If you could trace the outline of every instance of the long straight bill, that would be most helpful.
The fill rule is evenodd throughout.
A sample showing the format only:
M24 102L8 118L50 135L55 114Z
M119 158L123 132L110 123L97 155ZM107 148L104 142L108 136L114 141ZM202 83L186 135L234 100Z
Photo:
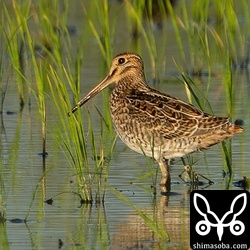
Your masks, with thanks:
M84 97L76 104L68 114L69 116L74 113L74 112L78 110L78 108L85 104L85 103L91 99L100 92L104 89L109 85L113 82L112 81L110 75L108 75L93 89Z

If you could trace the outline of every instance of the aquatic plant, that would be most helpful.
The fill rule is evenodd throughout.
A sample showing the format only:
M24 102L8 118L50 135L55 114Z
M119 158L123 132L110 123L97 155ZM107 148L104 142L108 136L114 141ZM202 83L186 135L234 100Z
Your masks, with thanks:
M13 68L16 75L17 88L18 90L20 100L20 104L21 110L27 100L27 96L26 95L27 89L25 77L26 73L25 70L25 66L24 51L26 35L23 24L23 21L28 19L29 15L30 4L28 2L20 6L17 2L13 1L12 4L12 9L7 8L6 4L1 2L3 12L3 16L0 25L2 31L6 42L6 46L8 51L8 55L10 56L12 63Z

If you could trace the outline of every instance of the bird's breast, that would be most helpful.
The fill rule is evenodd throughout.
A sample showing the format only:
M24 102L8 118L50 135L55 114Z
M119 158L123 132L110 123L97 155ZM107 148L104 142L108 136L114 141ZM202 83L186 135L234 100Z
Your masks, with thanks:
M152 133L152 130L148 129L148 126L146 126L146 122L142 122L143 117L137 117L142 115L135 111L138 109L132 104L126 96L122 96L113 91L110 100L110 106L111 114L114 126L117 133L122 141L129 147L136 152L145 154L151 157L152 155L152 150L153 140L157 140Z

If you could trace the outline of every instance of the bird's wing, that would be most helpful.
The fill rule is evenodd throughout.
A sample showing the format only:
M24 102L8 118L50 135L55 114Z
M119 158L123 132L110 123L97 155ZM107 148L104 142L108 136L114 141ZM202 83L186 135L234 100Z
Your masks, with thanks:
M132 120L134 119L148 129L167 139L180 138L194 136L209 133L228 124L229 122L228 118L215 117L205 113L191 104L170 96L166 95L154 90L148 92L144 91L136 91L127 96L127 100L129 101L129 112Z

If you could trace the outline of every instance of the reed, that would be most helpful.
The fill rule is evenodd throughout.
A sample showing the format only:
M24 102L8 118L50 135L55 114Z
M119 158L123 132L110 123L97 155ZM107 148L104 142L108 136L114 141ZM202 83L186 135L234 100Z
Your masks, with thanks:
M1 211L0 213L0 232L1 236L0 241L1 241L1 245L4 249L9 250L10 248L10 244L8 238L7 228L5 227L4 226L5 221L3 217L2 216Z
M7 81L6 81L5 85L3 81L4 67L4 57L3 53L1 53L0 58L0 117L2 121L3 110L3 106L6 94L7 86ZM0 49L3 50L2 46L0 46Z
M143 15L145 10L147 6L145 1L140 1L126 1L126 6L128 18L128 20L132 20L132 24L131 24L133 28L132 35L133 36L136 43L136 50L141 53L142 48L139 38L141 35L143 38L143 43L145 43L150 59L151 65L152 78L155 82L157 77L156 68L157 57L156 40L156 36L154 33L154 29L153 24L154 23L150 22L150 17L152 17L152 12L149 10L149 18L144 19ZM144 25L144 21L146 21L147 25L145 27ZM148 6L149 8L149 9L153 6Z
M41 122L41 129L43 142L42 149L43 163L45 169L46 146L46 140L48 128L47 117L47 103L52 100L56 109L59 125L57 131L51 132L61 145L63 150L67 156L78 180L78 190L82 195L84 202L90 203L94 200L92 190L93 183L98 170L99 178L102 174L100 171L100 160L93 171L89 162L89 156L87 151L85 135L86 132L83 125L83 120L80 112L69 119L67 114L70 109L71 105L69 88L75 97L74 102L79 99L80 85L80 67L83 51L79 49L80 52L76 58L72 58L70 50L70 40L67 32L66 21L65 14L58 10L58 1L47 1L32 7L32 17L35 25L39 31L38 37L34 41L34 36L28 23L30 19L31 5L30 1L20 4L13 0L13 5L11 10L4 5L4 13L7 18L2 20L1 25L13 67L17 73L17 83L23 106L24 100L24 85L30 89L32 95L36 98L38 112ZM29 67L29 72L24 66L24 61L19 57L24 54L30 58L31 67ZM62 52L63 45L67 60L63 61ZM95 144L92 142L92 150L96 156ZM104 192L99 185L98 195ZM68 65L75 61L75 68ZM38 45L41 52L37 56L37 49ZM11 18L14 12L15 19ZM34 200L34 196L31 203L32 207ZM67 6L63 9L67 12ZM59 29L63 33L59 35ZM22 48L22 54L20 51L20 45ZM44 169L45 174L49 173ZM92 131L92 141L94 140ZM99 201L104 198L98 198ZM23 42L25 39L25 47ZM36 195L37 191L33 193Z
M51 67L50 71L50 75L48 79L51 91L52 98L55 106L58 117L59 127L60 128L54 136L58 142L61 142L62 147L78 180L79 187L79 191L83 194L84 199L88 202L92 202L92 195L89 189L88 184L88 176L83 175L85 174L84 168L88 169L89 165L86 145L85 132L82 120L82 117L80 112L70 119L66 115L68 112L71 103L69 97L67 89L68 82L72 84L72 89L76 91L76 89L73 83L72 76L68 74L67 70L63 66L61 73L64 71L64 74L59 74L55 69Z
M2 18L0 25L7 47L9 56L12 62L12 66L16 75L17 88L18 90L20 100L20 104L21 110L27 100L27 89L25 77L25 68L24 49L25 33L23 25L23 21L29 19L29 11L30 5L27 0L24 4L20 5L13 1L12 4L12 8L10 9L6 7L5 3L1 2L2 9L3 13Z
M186 2L182 1L180 4L180 13L172 11L171 6L169 7L172 23L176 34L176 38L180 53L181 64L175 58L175 63L183 76L183 80L188 98L191 103L194 100L202 110L205 110L213 114L213 109L208 100L209 96L214 65L218 63L222 64L224 69L222 73L223 74L224 94L226 100L228 117L233 118L235 114L235 83L232 79L233 69L233 62L237 64L237 61L242 57L244 49L244 32L241 30L233 1L221 1L217 2L209 1L193 1L191 6ZM232 175L232 154L230 141L222 143L222 152L224 160L224 169ZM203 87L195 83L185 72L189 72L195 75L201 75L205 67L208 73L207 86L205 92ZM215 24L209 22L210 18L216 20ZM184 49L187 40L189 50ZM237 51L236 47L243 48Z
M114 43L114 34L116 22L116 19L113 19L111 23L110 18L110 11L109 9L110 5L108 0L101 1L95 0L93 2L92 0L90 6L87 6L83 5L83 10L87 18L89 26L89 30L92 32L98 43L103 59L105 63L105 70L108 68L112 60Z
M105 145L102 144L104 136L102 130L98 138L98 140L93 130L92 119L87 109L84 117L80 111L69 117L66 115L72 106L70 100L68 88L71 88L72 92L75 93L75 96L79 96L79 94L73 79L72 72L68 69L66 70L62 65L62 70L60 74L52 68L49 75L49 83L51 91L51 96L55 105L56 111L58 115L58 121L60 129L54 134L57 141L61 144L66 156L69 160L71 166L78 181L78 190L82 195L84 202L89 203L95 202L99 203L104 201L105 185L108 175L108 168L110 156L112 153L114 146L111 145L110 152L105 149ZM88 128L85 128L83 121L88 122ZM100 117L100 124L103 124L103 117ZM77 97L74 102L77 103ZM83 118L85 117L89 118L86 120Z
M46 70L47 76L46 80L49 85L51 93L51 97L56 108L55 112L58 114L58 121L60 129L54 135L58 142L62 145L63 150L71 163L71 166L78 181L78 185L77 189L83 198L82 202L86 203L99 202L104 200L104 193L105 193L102 182L102 172L106 163L104 160L104 149L99 145L100 153L97 149L96 140L91 122L91 117L88 113L88 120L89 122L88 129L85 129L83 121L84 119L80 112L70 118L66 116L72 105L70 101L69 88L75 97L74 102L76 103L80 96L80 68L83 55L83 49L81 44L79 42L78 53L74 58L70 50L71 45L68 41L68 33L65 36L61 35L59 39L57 35L52 42L53 46L53 52L49 54L50 61L49 66ZM64 46L67 60L66 61L62 60L62 46ZM66 23L61 22L60 26L62 30L66 30ZM87 140L89 141L91 150L87 147ZM90 160L90 159L94 159L94 167ZM72 63L76 67L71 67ZM101 134L99 138L103 138ZM95 186L97 186L97 190L95 190ZM86 134L88 135L86 139Z
M57 1L52 1L51 5L40 6L35 14L36 23L41 27L43 40L40 45L45 53L44 58L39 61L41 68L45 72L43 80L44 88L43 90L39 84L38 89L38 93L43 93L49 97L49 101L53 103L54 111L56 113L57 125L57 130L50 132L61 146L62 150L68 159L72 170L77 179L77 190L82 198L83 203L99 202L104 200L105 188L102 183L103 175L103 170L106 170L105 175L107 178L108 172L104 166L108 165L107 161L103 161L104 157L104 150L102 146L96 145L96 138L93 131L90 114L83 116L80 111L68 118L67 114L71 108L73 103L76 103L80 97L81 68L84 51L83 45L85 37L81 37L82 40L77 43L76 54L72 53L72 46L66 23L68 19L61 19L61 15L65 16L67 14L55 11L59 8ZM89 124L87 129L84 125L84 117L88 117ZM37 58L33 55L34 60L33 63L37 63ZM59 26L52 27L55 22ZM58 36L58 28L62 31ZM87 147L87 139L91 147ZM64 9L67 13L67 3ZM73 102L71 100L71 92L73 96ZM39 17L48 17L40 20ZM48 127L45 119L45 127ZM94 159L94 167L91 160ZM105 118L100 118L101 122ZM100 141L103 137L101 133ZM45 97L45 106L47 101Z

